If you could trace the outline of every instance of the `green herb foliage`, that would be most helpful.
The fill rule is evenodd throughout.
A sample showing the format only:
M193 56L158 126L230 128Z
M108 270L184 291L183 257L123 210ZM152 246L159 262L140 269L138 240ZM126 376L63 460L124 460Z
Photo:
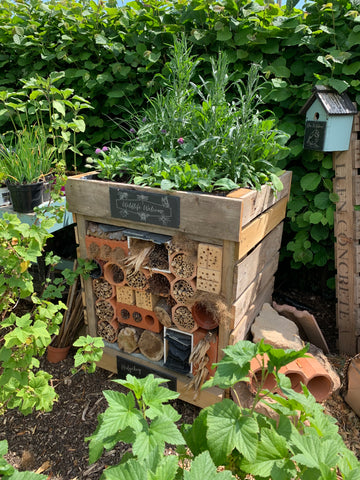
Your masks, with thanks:
M98 170L101 178L112 179L123 174L130 177L131 181L139 185L159 186L163 189L196 190L211 191L215 189L229 190L243 186L259 189L263 184L271 184L275 190L283 188L276 176L276 164L280 154L286 152L284 145L288 139L288 135L276 129L274 118L263 118L258 109L261 102L261 87L259 83L259 67L252 64L245 84L242 80L231 82L229 74L229 62L225 55L220 53L217 59L211 59L212 75L211 80L200 79L200 84L193 83L200 60L193 57L185 39L175 41L172 55L166 67L168 71L167 77L162 76L163 86L156 96L149 99L149 107L134 119L130 119L130 134L134 137L122 147L99 149L99 160L87 158L90 167ZM229 99L226 94L231 89L236 95Z
M257 355L268 355L267 367L262 366L261 380L251 408L243 408L240 402L227 399L203 409L192 425L182 425L180 432L175 424L180 417L168 402L178 395L160 385L167 381L150 375L141 380L127 374L126 380L115 380L130 390L128 395L111 390L104 393L109 405L105 412L99 416L99 424L94 434L88 438L90 463L95 462L101 455L104 449L111 450L118 441L132 443L132 452L124 456L119 465L107 468L101 478L122 480L147 479L168 480L212 478L216 476L226 479L243 478L250 474L259 479L316 479L320 480L355 479L360 475L360 464L353 453L348 450L339 434L335 419L327 415L304 385L302 394L292 391L289 378L279 372L281 367L298 358L306 355L307 348L298 351L276 349L262 342L256 344L245 340L224 349L225 356L218 364L214 377L203 387L216 386L227 389L248 380L250 361ZM254 409L259 402L263 402L277 413L278 419L270 418ZM264 386L268 375L274 375L277 384L273 391L265 390ZM170 443L176 451L176 455L164 456L165 442ZM274 393L276 387L282 394ZM233 394L236 400L236 389Z

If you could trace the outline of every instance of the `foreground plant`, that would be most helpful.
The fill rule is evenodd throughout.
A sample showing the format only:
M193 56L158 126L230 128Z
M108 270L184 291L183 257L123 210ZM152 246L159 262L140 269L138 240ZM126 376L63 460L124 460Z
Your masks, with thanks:
M38 221L31 226L20 221L17 215L5 213L0 221L0 304L1 312L0 335L0 413L15 408L26 415L34 410L50 411L57 395L50 381L52 376L40 369L40 358L45 352L47 347L58 332L66 306L61 300L65 284L70 284L77 275L88 272L86 265L75 271L63 271L62 279L51 287L47 287L41 295L35 292L30 267L32 263L36 263L43 254L46 241L52 235L48 232L55 221L54 217L50 219L38 212ZM95 361L99 360L101 347L98 340L83 337L80 351L76 361L76 367L82 366L84 370L93 371ZM13 311L19 300L29 298L30 309L26 314L19 316ZM49 261L54 262L52 255Z
M338 432L335 419L325 414L322 406L316 402L304 385L302 394L294 392L290 387L290 380L279 372L281 367L298 358L306 355L306 348L298 352L294 351L277 349L263 343L255 344L244 340L224 349L225 356L217 365L215 375L203 387L216 386L226 389L232 388L239 382L248 381L250 362L257 354L268 356L267 369L263 368L262 377L252 407L246 408L229 398L202 410L192 425L183 425L179 431L176 424L180 417L171 405L165 403L179 395L161 386L167 380L155 378L152 374L141 380L127 374L126 380L114 380L131 390L127 395L112 390L103 392L110 406L99 417L99 424L94 434L89 439L89 461L94 462L101 456L103 449L110 450L120 441L132 444L132 453L126 454L118 465L105 470L101 478L115 480L155 479L160 480L196 479L212 478L216 475L223 479L244 478L249 474L259 479L294 480L298 479L309 480L352 480L360 478L360 464L353 453L347 448ZM274 375L282 395L263 389L268 375ZM257 412L256 407L261 401L279 415L276 420ZM172 444L176 455L164 456L165 443Z
M211 59L212 78L208 81L196 76L200 60L191 55L191 51L184 40L175 42L171 59L166 66L167 76L161 76L164 88L153 98L148 99L149 107L132 120L132 125L128 132L130 140L122 146L111 146L96 150L97 157L87 159L89 167L98 170L100 179L130 179L134 184L156 186L163 189L194 190L210 191L214 190L230 190L241 186L259 189L264 184L271 184L275 190L280 190L282 185L278 178L277 161L288 152L284 146L289 136L277 129L275 120L269 112L260 113L262 87L260 83L259 67L253 64L248 73L247 82L232 79L229 73L229 61L225 54L219 54L217 60Z

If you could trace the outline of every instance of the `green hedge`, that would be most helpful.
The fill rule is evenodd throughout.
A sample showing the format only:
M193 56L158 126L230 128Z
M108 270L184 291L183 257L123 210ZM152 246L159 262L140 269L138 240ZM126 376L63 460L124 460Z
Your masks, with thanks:
M202 56L202 75L206 78L210 68L209 58L219 50L226 51L231 60L234 75L243 79L252 62L261 63L261 69L266 79L266 105L277 116L281 128L291 135L289 155L282 166L293 171L293 184L284 238L283 260L295 268L327 269L330 278L333 274L333 233L332 160L330 155L303 150L304 119L298 112L309 97L314 83L328 84L340 92L346 90L353 101L360 103L360 81L356 78L360 67L360 1L339 0L326 4L321 0L306 3L306 13L293 7L298 2L289 0L284 8L266 1L223 0L218 2L198 0L162 0L134 1L121 8L101 2L68 0L44 2L37 0L10 1L2 0L0 8L0 89L16 89L21 87L21 80L38 74L45 77L52 71L65 71L62 87L70 87L90 101L94 109L86 113L87 131L82 137L84 155L107 142L122 140L128 115L141 109L147 97L153 95L161 85L161 76L174 35L185 32L195 54ZM6 129L5 118L0 116L0 128Z

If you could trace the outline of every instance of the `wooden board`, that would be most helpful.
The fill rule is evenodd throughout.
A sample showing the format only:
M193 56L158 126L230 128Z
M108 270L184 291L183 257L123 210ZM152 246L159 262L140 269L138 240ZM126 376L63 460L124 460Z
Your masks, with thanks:
M232 308L232 323L230 324L230 328L236 328L236 327L242 319L250 307L256 300L259 293L265 289L267 285L273 281L273 277L277 269L278 263L278 256L273 256L275 257L271 258L262 271L258 273L257 277L254 280L237 300L234 304Z
M165 379L168 374L169 376L176 377L177 385L177 390L180 394L179 398L182 400L202 408L220 402L224 397L224 390L214 387L200 391L198 397L194 400L194 390L187 390L187 385L190 379L184 375L179 374L160 365L149 362L138 357L135 358L122 352L118 352L110 347L105 347L103 357L97 364L97 366L106 370L117 373L117 357L123 358L129 361L135 360L137 364L141 364L146 367L153 366L154 370L160 375L163 373ZM135 369L129 374L136 375Z
M235 265L234 274L234 287L233 302L235 302L248 286L254 281L256 277L263 269L266 264L272 257L277 255L277 253L280 249L283 229L283 222L282 222L269 233L254 250L241 261Z
M229 339L228 344L232 345L241 340L247 339L249 331L253 322L256 317L260 312L262 308L264 303L271 303L275 278L274 280L274 276L271 281L267 284L265 286L263 290L258 292L254 302L250 306L247 311L238 324L235 329L232 330Z
M233 198L240 198L243 203L242 212L242 227L244 227L263 212L267 210L284 198L288 198L290 191L292 172L289 171L284 173L280 178L284 186L283 190L275 195L269 186L263 186L260 191L252 190L248 189L248 193L244 194L243 189L237 190L229 194L228 197Z
M263 186L260 191L252 190L238 198L233 193L226 197L215 195L176 191L168 191L163 194L179 198L180 204L180 223L178 229L158 225L155 229L160 233L173 234L177 230L191 234L199 234L204 237L224 239L237 242L242 228L261 213L270 207L288 198L291 180L291 172L285 172L281 178L285 188L275 196L269 186ZM105 221L112 219L110 203L110 188L120 188L125 191L137 191L142 194L160 193L158 188L142 187L114 182L107 182L91 179L91 174L83 174L67 178L66 195L69 211L83 215L101 218ZM130 222L125 218L120 221L125 226L134 223L142 225L144 229L150 224L139 222Z
M242 200L206 194L175 191L167 191L166 195L178 197L180 201L180 226L176 229L163 226L156 226L156 231L173 235L177 231L193 234L199 232L202 236L222 238L237 241L241 227ZM109 188L119 187L123 190L136 191L142 194L151 193L159 193L159 189L147 187L142 187L114 182L105 182L97 180L85 180L90 174L69 177L66 186L66 195L69 211L88 216L111 220L110 197ZM139 222L130 222L125 218L120 221L125 227L135 223L138 229L142 227L145 231L150 224Z
M259 216L244 228L241 233L239 241L239 259L243 257L267 235L285 218L287 202L287 198L285 197L268 210Z

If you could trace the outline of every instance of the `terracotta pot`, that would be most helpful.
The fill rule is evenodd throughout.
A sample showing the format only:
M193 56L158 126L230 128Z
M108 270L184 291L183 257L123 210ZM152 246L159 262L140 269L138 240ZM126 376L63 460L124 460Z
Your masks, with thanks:
M171 284L171 295L177 303L187 305L194 295L196 291L196 282L193 280L179 279L175 279Z
M296 359L295 361L291 362L280 369L280 373L284 374L290 379L291 383L291 387L295 392L302 393L302 388L301 384L306 384L306 378L302 370L299 366Z
M197 268L196 259L195 260L190 257L190 255L185 252L174 252L170 257L170 270L173 275L178 279L193 279L196 275Z
M192 313L193 317L198 325L202 328L207 330L211 330L215 328L219 325L217 320L204 304L200 303L195 303L192 308Z
M126 279L126 273L124 267L114 262L109 262L104 265L104 277L110 284L118 286L124 284Z
M67 358L71 346L63 347L54 347L50 345L47 348L47 360L51 363L57 363Z
M178 329L185 332L191 333L198 329L198 325L193 316L190 309L186 306L177 304L172 309L172 320Z

